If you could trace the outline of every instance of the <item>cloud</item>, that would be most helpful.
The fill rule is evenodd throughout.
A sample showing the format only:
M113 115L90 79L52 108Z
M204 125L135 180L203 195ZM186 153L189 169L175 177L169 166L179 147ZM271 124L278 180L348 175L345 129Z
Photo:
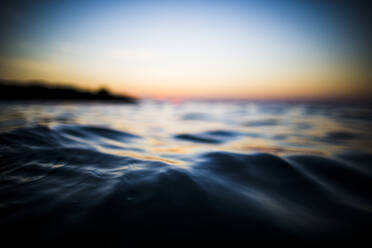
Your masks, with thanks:
M142 59L153 58L155 54L151 51L143 49L129 49L117 48L115 49L109 50L107 56L109 56L111 58L120 60L125 59Z

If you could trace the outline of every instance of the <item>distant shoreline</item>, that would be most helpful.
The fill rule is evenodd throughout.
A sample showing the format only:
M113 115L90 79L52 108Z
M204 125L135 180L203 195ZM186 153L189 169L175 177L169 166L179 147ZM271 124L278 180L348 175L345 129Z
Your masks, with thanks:
M0 80L0 101L2 102L6 101L17 102L32 102L41 103L46 101L49 103L69 102L73 103L78 102L93 102L124 103L137 103L138 99L130 96L122 95L114 95L105 89L101 89L95 92L91 92L67 86L48 86L41 82L23 82L23 83L16 81Z

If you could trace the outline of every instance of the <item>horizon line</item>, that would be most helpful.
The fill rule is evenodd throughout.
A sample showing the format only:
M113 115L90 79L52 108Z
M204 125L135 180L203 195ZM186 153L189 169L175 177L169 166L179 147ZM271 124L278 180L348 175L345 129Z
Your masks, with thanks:
M43 79L33 79L23 80L4 78L0 78L0 84L27 85L40 85L54 87L67 87L79 90L82 90L90 92L95 92L103 88L113 94L123 94L143 100L165 101L174 102L197 101L207 101L212 102L216 101L235 102L304 102L372 102L372 93L368 92L348 94L330 95L320 94L317 96L294 95L288 96L235 96L208 96L207 94L204 96L177 95L161 96L157 95L151 96L148 95L134 94L128 92L114 90L106 84L93 88L81 86L79 83L75 82L51 81Z

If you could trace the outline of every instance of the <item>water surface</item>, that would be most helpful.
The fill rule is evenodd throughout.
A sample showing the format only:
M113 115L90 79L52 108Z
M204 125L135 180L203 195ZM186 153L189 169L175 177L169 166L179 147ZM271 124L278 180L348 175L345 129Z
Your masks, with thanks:
M179 104L145 101L137 105L103 104L40 104L2 103L0 107L0 229L11 240L23 235L36 240L79 239L120 241L158 239L240 239L253 240L268 239L333 240L362 239L368 237L372 216L372 167L372 112L367 106L336 104L189 102Z

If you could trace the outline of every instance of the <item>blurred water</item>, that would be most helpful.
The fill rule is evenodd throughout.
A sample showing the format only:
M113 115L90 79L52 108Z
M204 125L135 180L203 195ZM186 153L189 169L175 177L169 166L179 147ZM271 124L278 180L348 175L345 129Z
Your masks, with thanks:
M371 137L372 111L368 106L350 106L343 104L321 104L194 102L176 104L161 102L145 101L136 105L104 104L0 104L0 230L11 238L22 233L36 239L78 238L126 240L140 236L149 239L185 238L190 239L258 239L268 237L282 239L290 238L307 239L347 239L367 237L372 218L372 201L369 195L372 188L372 141Z

